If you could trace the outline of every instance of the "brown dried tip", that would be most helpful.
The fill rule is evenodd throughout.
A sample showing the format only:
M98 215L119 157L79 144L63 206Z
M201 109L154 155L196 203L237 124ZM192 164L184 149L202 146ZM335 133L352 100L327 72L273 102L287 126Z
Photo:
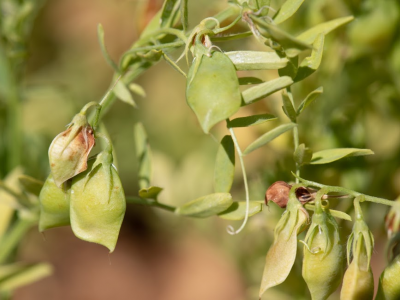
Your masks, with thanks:
M286 208L287 203L289 198L289 194L291 187L292 186L283 181L277 181L270 186L266 192L265 197L265 202L268 207L268 201L272 201L282 208Z
M311 193L309 188L304 187L300 187L296 189L295 193L297 198L303 205L310 201L314 200L314 195ZM313 190L315 194L315 192L313 189L312 192Z

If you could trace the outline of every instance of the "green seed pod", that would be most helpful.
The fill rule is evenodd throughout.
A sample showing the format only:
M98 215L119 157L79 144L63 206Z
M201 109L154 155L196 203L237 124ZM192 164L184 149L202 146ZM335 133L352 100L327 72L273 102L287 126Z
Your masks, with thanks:
M396 300L400 299L400 255L397 255L384 270L380 277L379 285L377 294L375 300Z
M325 193L321 190L316 197L316 210L312 218L312 222L306 236L305 241L303 264L302 275L308 287L311 294L312 300L323 300L328 298L340 285L343 274L344 257L343 248L340 242L338 226L335 220L331 215L327 208L322 209L321 198Z
M343 300L357 300L361 299L366 300L372 300L374 293L374 285L373 274L370 266L370 262L374 245L374 239L372 234L369 230L367 225L363 219L361 208L359 204L359 198L355 198L354 203L357 221L354 224L352 233L348 239L347 248L347 254L348 262L350 261L351 253L353 258L344 276L340 299Z
M112 252L114 251L118 236L125 212L126 204L123 188L119 176L112 163L112 156L111 151L102 151L94 161L90 161L88 170L80 174L72 179L70 203L71 215L70 214L72 230L77 237L83 240L100 244L105 246Z
M266 290L285 281L291 270L295 260L297 251L297 234L302 231L308 220L308 214L297 199L295 192L300 185L294 185L291 189L289 195L289 200L285 211L275 228L274 237L274 242L267 253L265 266L259 293L260 298Z
M70 212L69 193L69 182L67 182L60 188L56 185L54 179L50 173L39 195L40 208L39 229L40 232L43 232L44 230L56 227L68 225L70 224L70 220L69 216Z
M93 131L87 121L85 114L87 109L85 107L81 112L74 117L68 129L56 136L53 140L49 148L49 159L51 171L54 181L58 187L67 180L84 171L87 169L87 158L95 142Z
M389 239L395 234L400 231L400 205L396 205L391 207L385 218L385 225L387 232L388 237ZM397 203L400 203L400 198L399 196L396 200Z

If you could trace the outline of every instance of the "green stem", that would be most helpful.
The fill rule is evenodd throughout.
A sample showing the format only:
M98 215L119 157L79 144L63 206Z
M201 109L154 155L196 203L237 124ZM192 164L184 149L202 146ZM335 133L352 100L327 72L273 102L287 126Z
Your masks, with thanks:
M30 220L18 219L13 225L11 229L4 235L0 242L1 246L0 249L0 265L6 261L6 260L21 240L26 233L31 227L35 222Z
M297 126L293 128L293 134L294 146L294 150L295 152L299 145L299 135L298 126ZM291 87L288 87L286 90L291 103L296 112L297 111L294 101L292 92L291 91ZM299 178L300 176L300 166L297 162L296 164L296 174ZM296 183L299 183L299 180L296 176ZM295 121L296 124L297 122L297 120L293 120Z
M229 120L227 120L227 127L228 127L238 155L241 165L242 172L245 190L246 204L246 212L244 220L240 228L235 231L230 225L228 228L228 233L233 234L231 235L237 234L242 231L246 224L248 219L249 211L250 200L249 193L247 178L247 176L244 163L242 151L241 150L234 132L232 128L229 128Z
M381 198L371 196L367 195L348 189L341 187L324 185L319 183L303 179L299 177L298 177L294 174L296 178L297 178L303 183L307 185L316 187L321 188L326 188L327 193L328 192L334 192L346 194L355 197L361 196L365 197L365 201L391 206L399 205L398 204L398 202Z
M176 207L175 207L160 203L153 199L148 199L137 197L131 196L127 196L126 199L127 203L137 204L141 205L152 206L156 207L169 211L174 212L176 209Z

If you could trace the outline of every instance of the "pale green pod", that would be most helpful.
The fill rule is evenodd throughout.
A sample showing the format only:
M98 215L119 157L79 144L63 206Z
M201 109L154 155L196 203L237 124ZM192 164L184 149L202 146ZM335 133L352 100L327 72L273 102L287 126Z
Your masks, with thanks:
M50 146L48 152L51 172L55 183L59 187L67 180L84 171L87 169L87 158L95 142L92 128L88 125L86 117L83 113L78 113L73 119L69 128L55 137Z
M381 275L380 278L378 290L375 300L396 300L400 299L400 255L397 255L385 269Z
M69 188L66 182L60 189L56 184L51 174L50 174L46 180L44 185L39 195L40 208L39 227L39 231L42 232L47 229L61 226L70 225L70 211L69 192Z
M103 151L97 156L96 160L89 163L88 170L73 178L72 182L70 202L71 216L70 214L72 230L77 237L83 240L96 243L103 245L113 252L117 241L121 225L125 214L126 204L123 188L118 174L112 163L112 156L110 152Z
M372 300L374 293L374 283L373 274L371 268L364 270L360 268L356 260L353 260L346 271L343 281L343 285L341 291L340 300Z

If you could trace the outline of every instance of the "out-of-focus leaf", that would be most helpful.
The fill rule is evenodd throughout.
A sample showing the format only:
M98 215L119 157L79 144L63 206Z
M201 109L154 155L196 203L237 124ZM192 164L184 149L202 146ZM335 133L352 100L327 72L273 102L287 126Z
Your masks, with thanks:
M179 0L165 0L163 6L162 10L160 23L160 27L165 27L171 25L175 6L178 1Z
M141 122L134 125L134 137L135 143L136 157L139 163L138 178L139 176L139 185L141 189L146 188L150 185L152 168L151 167L151 155L150 148L148 144L148 139L144 127Z
M181 0L180 6L181 16L181 20L184 32L185 31L186 31L188 27L188 0Z
M346 16L348 17L343 17L319 24L308 30L297 36L297 39L302 41L308 44L312 44L315 40L319 34L321 34L325 35L329 33L333 30L339 27L352 21L355 18L352 16Z
M159 10L150 21L142 32L140 38L141 36L141 38L151 34L160 28L160 20L162 12L162 10Z
M141 198L144 198L157 199L157 197L162 190L163 190L163 188L155 186L152 186L148 188L143 188L139 190L139 193L138 193Z
M300 115L302 111L312 103L319 95L323 93L323 87L320 87L318 88L307 95L307 97L303 100L299 106L297 111L297 115Z
M235 150L233 141L231 135L226 135L222 139L218 149L214 171L214 188L215 192L220 193L229 193L233 182L235 170Z
M116 84L113 90L113 93L122 101L134 107L138 107L137 106L130 92L124 83L120 80L116 83Z
M265 16L268 15L270 6L271 0L256 0L257 9L259 10L262 9L262 11L260 13L261 16Z
M142 86L139 85L135 83L130 83L129 86L129 90L138 95L142 97L146 97L146 93Z
M263 83L256 86L250 88L242 92L243 101L242 105L250 104L256 101L266 97L286 87L290 86L294 82L291 78L287 76L283 76Z
M226 210L218 215L220 217L224 219L231 220L241 220L245 218L246 212L246 204L245 200L240 202L233 202L231 206ZM262 204L258 202L254 201L250 201L249 206L249 211L248 216L252 216L262 211Z
M352 220L351 216L341 211L340 211L329 209L330 214L335 217L338 218L349 221L351 222ZM315 211L315 205L307 204L305 204L305 208L308 210Z
M255 115L244 117L237 118L232 120L228 122L228 127L232 128L237 127L245 127L252 126L264 123L265 122L274 120L278 119L276 117L270 114L258 114L260 115Z
M10 265L4 265L0 266L0 291L10 291L25 285L32 283L41 279L44 277L49 276L52 272L52 266L46 263L30 264L23 264L17 263Z
M264 81L258 78L254 77L242 77L237 79L239 79L239 85L250 85L263 83Z
M293 123L288 123L279 126L266 133L259 138L248 146L243 153L245 155L249 154L251 152L263 146L277 137L286 132L292 129L297 125Z
M236 70L264 70L277 69L284 68L288 62L288 58L282 58L277 55L276 52L249 51L232 51L225 53L231 60L235 66Z
M109 65L117 72L119 72L119 70L117 64L113 61L106 48L104 38L104 30L102 25L100 24L98 24L97 30L99 45L100 43L100 48L104 57Z
M275 24L279 24L283 22L289 18L297 11L304 1L305 0L287 0L287 1L283 3L283 4L277 13L274 17L274 22Z
M296 76L294 80L295 82L300 81L307 77L316 71L321 63L324 45L324 36L325 35L321 34L316 37L316 38L313 44L313 48L314 47L312 51L311 56L306 57L301 63L298 69Z
M296 118L297 116L295 110L287 92L285 90L282 92L283 106L283 110L290 120L295 123L296 122Z
M345 157L358 156L363 156L375 154L372 150L368 149L346 148L337 148L335 149L329 149L316 152L313 155L310 164L324 164L339 160Z
M232 202L232 196L228 193L216 193L214 194L210 194L189 202L180 207L175 210L175 213L182 215L193 217L204 218L219 214L224 211L231 206Z
M300 144L296 149L293 155L294 159L294 160L298 165L303 166L301 165L309 164L312 158L312 151L303 144Z
M43 186L44 182L41 181L27 175L20 175L18 178L19 182L27 192L31 193L37 196L39 196L41 190Z

